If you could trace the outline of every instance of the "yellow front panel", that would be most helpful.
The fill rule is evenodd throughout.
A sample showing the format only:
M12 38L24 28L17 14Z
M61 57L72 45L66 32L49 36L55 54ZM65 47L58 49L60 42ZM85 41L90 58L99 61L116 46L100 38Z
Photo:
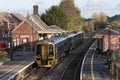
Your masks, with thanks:
M41 59L36 61L39 67L52 67L55 63L55 54L56 52L54 48L56 47L51 43L49 42L45 43L39 43L42 45L41 48L42 52L41 55ZM51 56L49 55L50 51L49 48L50 50L49 45L53 45L53 56ZM43 60L47 60L49 62L47 64L43 64L42 62ZM36 56L36 58L37 58L37 57Z

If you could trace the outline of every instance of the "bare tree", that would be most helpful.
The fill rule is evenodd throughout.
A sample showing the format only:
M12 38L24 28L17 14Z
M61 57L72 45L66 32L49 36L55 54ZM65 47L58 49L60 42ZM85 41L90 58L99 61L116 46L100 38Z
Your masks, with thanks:
M107 15L103 12L101 12L100 15L101 19L101 23L102 22L106 23L107 21Z

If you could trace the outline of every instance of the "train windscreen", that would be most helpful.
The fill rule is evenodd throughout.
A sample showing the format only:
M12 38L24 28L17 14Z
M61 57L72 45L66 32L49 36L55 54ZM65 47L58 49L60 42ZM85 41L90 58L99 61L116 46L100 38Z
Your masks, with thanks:
M44 60L46 60L48 57L48 46L49 48L48 44L44 44L46 43L42 44L38 44L37 47L36 56L40 57Z
M38 44L37 47L36 56L40 57L44 60L48 59L48 56L53 57L54 55L53 49L53 45L51 44L47 44L43 43L45 44Z
M42 48L40 43L38 46L37 44L37 48L36 55L39 56L42 54Z

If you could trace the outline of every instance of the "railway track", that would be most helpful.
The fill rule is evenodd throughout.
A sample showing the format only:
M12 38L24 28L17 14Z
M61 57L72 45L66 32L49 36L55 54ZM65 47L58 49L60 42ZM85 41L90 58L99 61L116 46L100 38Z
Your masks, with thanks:
M38 68L34 67L36 68L32 67L34 68L27 74L26 74L22 80L44 80L44 78L48 75L50 74L48 73L52 73L55 68L57 68L57 67L60 63L62 60L63 59L61 59L58 64L57 63L54 67L48 68Z
M43 70L39 69L34 68L34 69L27 74L26 75L22 80L37 80L38 77L41 77L45 75L45 72L46 74L48 70L42 69Z
M93 41L90 41L90 43L87 43L89 44L82 49L80 49L79 53L74 56L64 70L62 74L58 80L80 80L80 73L82 62L83 59L85 54L90 46L93 42L95 40L91 40Z
M53 80L78 80L78 78L80 79L80 72L82 60L84 56L85 53L94 40L89 40L91 41L85 40L84 43L83 43L78 47L80 48L78 48L73 51L72 52L72 53L68 55L55 66L49 69L34 69L30 72L27 74L26 75L23 80L50 80L48 79ZM89 43L89 47L88 45ZM78 72L79 74L77 74Z
M7 62L8 63L0 67L1 70L1 72L0 72L0 80L5 80L8 79L11 75L15 74L15 72L22 68L23 66L22 65L28 64L30 61L33 61L34 58L33 57L31 54L30 56L24 56L21 58L21 60L17 61L17 59L15 59L14 61L11 62ZM8 69L8 70L4 70L4 69ZM15 65L15 64L18 64L18 65ZM24 60L24 61L23 61ZM19 63L19 64L18 63ZM2 71L3 70L3 71Z

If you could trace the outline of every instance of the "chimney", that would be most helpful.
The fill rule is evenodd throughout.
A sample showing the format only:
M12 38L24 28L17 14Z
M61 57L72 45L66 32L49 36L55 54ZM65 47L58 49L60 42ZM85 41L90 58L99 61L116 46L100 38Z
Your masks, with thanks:
M39 15L38 12L38 5L34 5L33 8L33 15Z

